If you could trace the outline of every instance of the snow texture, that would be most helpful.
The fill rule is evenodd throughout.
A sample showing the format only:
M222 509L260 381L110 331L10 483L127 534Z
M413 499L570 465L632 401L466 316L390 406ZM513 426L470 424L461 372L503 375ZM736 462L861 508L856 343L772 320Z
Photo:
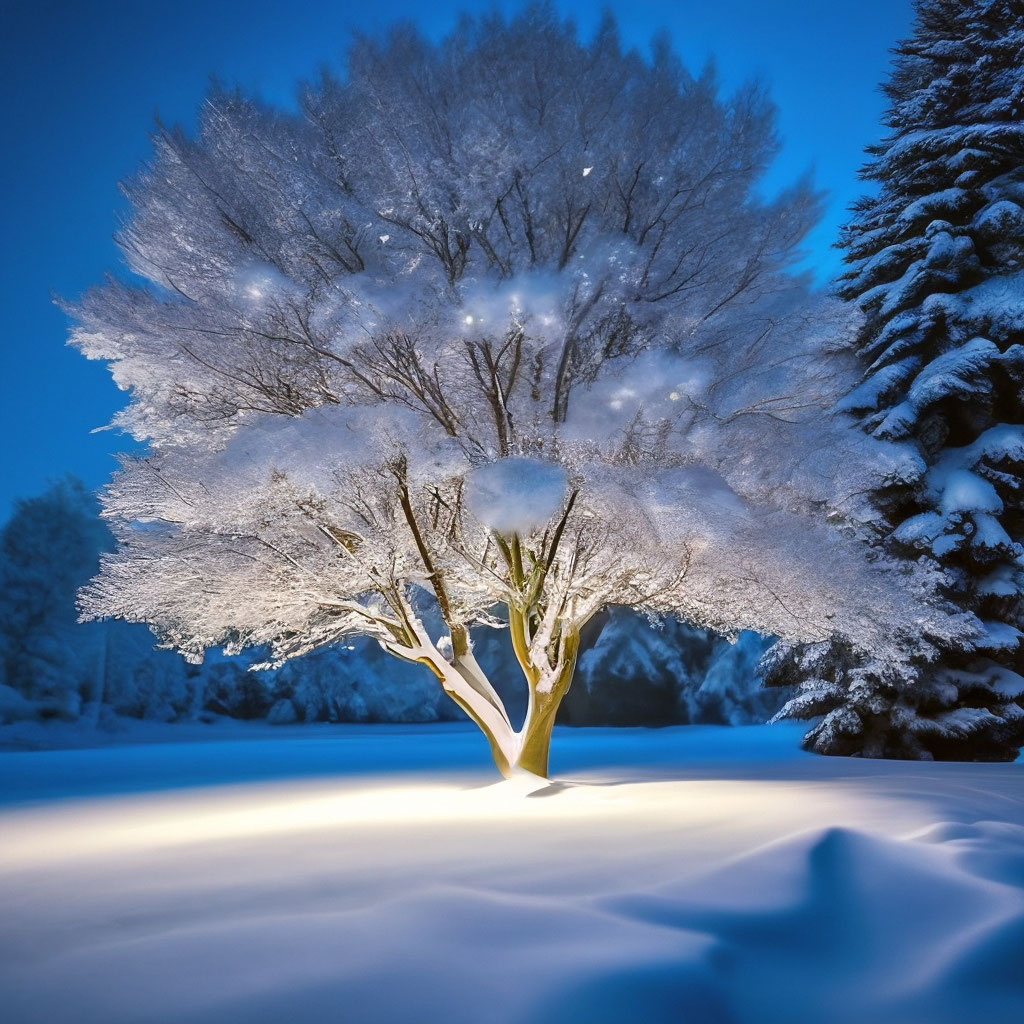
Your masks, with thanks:
M555 742L557 784L541 788L515 780L492 785L481 738L467 727L322 727L285 740L238 726L213 741L0 755L0 899L0 991L6 1024L197 1024L216 1021L345 1020L385 1024L428 1019L464 1024L622 1024L802 1024L1015 1023L1024 1018L1020 951L1024 937L1024 816L1020 765L943 765L819 759L795 752L795 727L569 730Z
M567 477L564 468L556 464L524 457L509 457L474 469L466 478L465 499L470 512L484 525L505 536L519 534L525 537L544 527L563 505L567 489Z

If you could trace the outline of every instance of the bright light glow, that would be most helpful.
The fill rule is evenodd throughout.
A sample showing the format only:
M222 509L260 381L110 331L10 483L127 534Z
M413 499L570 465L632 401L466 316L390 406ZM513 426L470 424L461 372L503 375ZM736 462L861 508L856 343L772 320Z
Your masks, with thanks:
M464 323L468 325L473 324L474 320L473 316L467 315L464 319Z
M679 391L672 391L669 395L670 401L678 401L681 397Z
M592 167L587 167L583 169L583 176L585 177L589 176L589 175L593 169Z
M29 811L7 815L0 868L65 859L73 849L76 857L181 845L214 843L231 840L385 824L410 824L502 819L544 812L539 806L550 801L527 801L523 798L547 784L535 776L526 774L485 787L466 789L454 784L367 785L356 780L248 785L243 787L219 787L139 798L119 797L84 802L42 815ZM577 805L575 814L589 814L584 805ZM568 810L564 805L558 817Z
M836 808L834 796L823 794L818 802L801 786L728 780L653 782L616 786L572 785L551 793L543 779L525 774L487 786L466 788L454 782L390 783L355 778L252 784L78 801L55 807L9 811L4 816L3 841L0 845L0 870L168 847L216 844L234 840L267 840L307 832L337 831L342 836L357 828L440 826L474 828L481 824L549 820L558 827L572 828L570 821L608 820L656 827L713 820L723 829L752 816L754 807L770 807L777 824L785 818L804 819L812 806Z

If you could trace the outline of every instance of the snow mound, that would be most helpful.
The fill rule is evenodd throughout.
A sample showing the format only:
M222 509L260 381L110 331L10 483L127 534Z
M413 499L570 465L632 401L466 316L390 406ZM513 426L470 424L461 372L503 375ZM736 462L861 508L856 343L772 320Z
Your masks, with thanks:
M560 780L547 786L491 782L484 744L468 728L326 727L322 738L153 745L132 749L133 782L148 791L102 798L110 783L126 784L122 749L7 754L0 758L0 800L31 799L0 810L1 994L7 1024L335 1020L391 1022L436 1019L466 1024L561 1024L568 1020L599 1024L800 1024L1016 1022L1024 1018L1019 952L1024 934L1024 824L1020 765L878 762L812 757L794 749L800 730L792 726L647 730L559 730L554 747ZM92 796L67 799L81 779L91 779ZM417 763L417 774L384 774Z

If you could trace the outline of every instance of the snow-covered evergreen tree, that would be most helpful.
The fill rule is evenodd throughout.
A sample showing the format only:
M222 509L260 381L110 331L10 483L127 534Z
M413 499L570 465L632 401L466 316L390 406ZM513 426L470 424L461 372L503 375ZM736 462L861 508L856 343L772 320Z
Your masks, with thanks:
M18 500L11 516L0 532L0 679L20 700L8 693L0 704L0 721L37 716L79 720L93 726L112 711L126 716L169 719L196 714L201 710L201 680L191 676L183 660L173 653L152 650L151 636L140 626L117 622L77 622L76 591L98 571L101 553L112 550L115 541L99 514L97 497L75 478L67 476L38 496Z
M586 45L545 6L512 18L467 19L437 46L406 30L355 44L345 76L307 89L297 116L223 90L210 95L196 139L161 131L152 163L126 188L135 212L118 239L142 286L110 282L77 305L75 342L89 357L106 359L133 401L117 421L150 443L149 456L127 460L103 499L120 546L82 597L87 613L148 622L168 644L198 659L212 646L269 648L276 663L362 634L396 657L425 666L487 737L498 768L546 774L551 725L572 678L584 626L612 603L732 632L747 628L797 641L821 641L838 631L885 660L907 656L888 634L911 637L924 658L936 638L970 638L970 626L929 606L937 575L926 567L904 575L880 557L871 563L824 519L867 481L887 445L836 427L824 414L846 381L831 319L812 314L806 290L786 269L815 212L815 197L803 184L764 202L754 186L776 147L772 109L756 86L720 100L712 76L691 77L663 45L648 60L622 49L609 19ZM472 631L507 628L526 694L526 717L518 730L475 654Z
M873 495L878 517L870 526L874 542L910 559L926 554L947 569L951 600L981 620L982 637L974 651L952 644L944 649L940 669L919 664L897 672L844 645L775 650L768 660L768 681L801 682L801 692L782 714L823 717L807 736L807 745L823 753L942 759L1013 759L1024 739L1024 653L1021 648L1024 520L1024 4L1016 0L918 0L915 34L897 48L888 94L887 138L870 148L864 176L878 183L877 194L859 201L841 239L850 269L840 277L839 294L864 312L857 345L864 368L862 383L840 403L873 436L910 447L919 459L919 473L891 479Z
M77 719L84 702L103 697L94 692L102 675L106 627L95 623L86 628L78 627L75 593L98 569L101 549L110 549L114 542L106 525L100 519L97 499L76 479L68 476L37 497L17 500L12 516L0 532L0 651L5 681L44 714Z
M729 639L671 618L652 625L640 615L627 609L611 608L593 641L581 654L576 682L565 700L559 721L580 725L748 724L766 722L786 700L786 693L761 687L756 665L769 642L754 633L745 632Z

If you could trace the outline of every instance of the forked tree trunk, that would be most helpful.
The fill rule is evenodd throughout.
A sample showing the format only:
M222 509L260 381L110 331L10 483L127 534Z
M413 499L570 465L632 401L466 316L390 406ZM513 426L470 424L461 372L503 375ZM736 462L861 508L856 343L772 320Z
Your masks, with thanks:
M497 769L506 779L523 771L547 779L550 739L558 708L571 683L579 647L579 622L570 628L566 622L559 623L555 637L542 647L544 664L536 665L532 656L535 649L527 640L527 622L521 611L509 607L509 623L513 649L528 686L528 707L522 727L515 731L502 701L474 657L467 630L462 625L452 630L452 651L449 659L443 656L418 621L411 607L402 603L410 643L380 642L385 650L405 660L422 664L431 670L445 691L486 736Z
M440 654L398 586L390 593L392 606L403 619L391 631L397 643L382 639L384 649L404 659L426 665L435 674L447 694L465 711L487 737L496 767L506 778L523 771L547 779L550 741L557 710L571 683L579 646L579 631L586 618L573 622L556 619L553 606L546 607L539 599L577 494L573 491L549 545L539 559L530 554L531 568L527 572L520 538L516 533L507 541L496 530L494 535L521 601L507 603L511 643L528 686L528 708L521 730L514 730L503 702L474 658L467 626L452 616L452 607L443 573L435 562L416 517L406 479L406 466L404 457L394 466L400 504L444 620L450 631L450 660Z
M558 696L545 695L548 699L538 702L535 713L526 719L520 729L503 736L497 734L470 715L487 738L496 767L506 779L524 771L545 779L549 776L549 752L552 733L558 708L565 691Z
M549 674L549 689L540 689L541 674L530 664L522 665L529 688L528 708L520 730L513 729L496 694L487 682L475 660L460 660L454 665L447 665L441 673L435 670L445 690L476 724L487 738L495 765L506 779L525 771L542 778L548 778L550 741L558 709L572 682L579 642L578 632L563 638L560 661ZM497 715L490 713L491 708L468 696L463 684L476 676L474 688L482 697L485 688L491 706L498 701Z

